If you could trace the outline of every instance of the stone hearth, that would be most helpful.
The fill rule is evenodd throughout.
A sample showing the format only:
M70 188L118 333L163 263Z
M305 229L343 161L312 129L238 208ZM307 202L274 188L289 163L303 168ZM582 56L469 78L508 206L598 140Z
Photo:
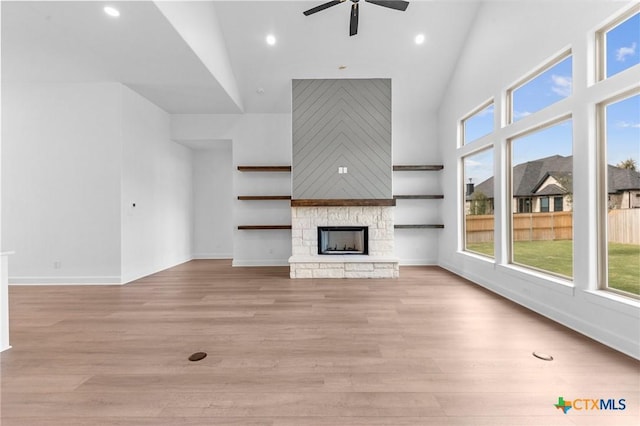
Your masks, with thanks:
M292 256L289 260L291 278L397 278L399 274L398 259L394 257L394 231L393 206L367 206L347 207L319 206L317 207L292 207ZM369 255L318 255L318 226L368 226Z

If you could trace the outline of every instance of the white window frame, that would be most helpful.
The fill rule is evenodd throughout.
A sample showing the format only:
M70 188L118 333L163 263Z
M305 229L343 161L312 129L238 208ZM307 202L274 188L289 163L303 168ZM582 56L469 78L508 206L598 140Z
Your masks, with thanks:
M508 88L506 92L506 120L507 124L511 124L515 123L514 119L513 102L513 96L514 92L528 83L535 79L567 58L573 56L572 48L568 48L557 55L552 59L548 61ZM546 106L540 110L534 112L533 115L553 105L558 102L555 102ZM572 92L567 98L573 97L573 89ZM573 76L573 64L572 66L572 78Z
M598 204L597 218L598 222L598 289L607 292L638 300L640 299L640 295L635 294L609 287L608 282L608 265L609 261L608 244L608 205L609 197L607 185L608 166L607 157L607 143L606 108L610 105L640 94L640 86L605 99L598 103L596 109L597 151L598 175L597 173Z
M469 113L462 117L459 123L459 133L460 135L458 147L462 147L475 142L495 132L495 112L496 114L494 98L490 98L479 106L474 109ZM493 114L494 122L493 131L489 133L478 138L468 142L466 141L465 126L465 122L493 104L494 108Z
M494 154L492 160L492 165L495 172L495 156L493 144L489 144L460 156L460 160L462 176L461 195L461 227L462 231L460 237L460 250L465 253L475 255L491 261L495 261L496 229L497 224L495 218L495 187L494 190L493 214L494 218L494 253L490 256L475 251L467 250L466 231L466 180L464 164L465 159L484 152L491 152ZM494 185L495 183L495 174L494 176Z
M615 28L636 14L640 13L640 4L636 4L632 8L621 14L604 26L599 29L595 34L596 40L595 64L596 82L604 81L610 77L607 77L606 60L607 47L606 45L607 33Z
M513 144L516 140L526 136L552 127L567 121L571 121L573 126L572 113L568 113L530 128L512 136L507 139L507 152L508 150L506 169L508 177L507 193L508 201L507 206L508 228L505 234L507 239L507 257L509 265L515 266L524 270L534 271L538 273L571 283L574 281L574 276L570 277L514 261L514 225L513 214L518 212L518 206L513 202L514 198L513 189ZM572 269L575 273L575 246L572 250L572 259L573 265ZM572 156L573 154L573 145L574 141L572 139ZM534 209L532 203L531 207L532 213ZM574 241L572 236L572 242Z

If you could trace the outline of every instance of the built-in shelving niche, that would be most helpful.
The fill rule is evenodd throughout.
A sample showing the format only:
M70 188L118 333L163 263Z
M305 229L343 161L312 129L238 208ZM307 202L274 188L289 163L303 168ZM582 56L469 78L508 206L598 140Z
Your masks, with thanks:
M283 165L237 165L237 170L241 172L291 172L291 166ZM291 200L291 195L240 195L236 198L241 201L274 201ZM290 230L292 225L263 225L239 225L237 229L240 230L247 230L251 231L256 230Z
M245 172L291 172L291 166L237 166L238 171ZM405 171L410 172L439 171L443 169L443 165L394 165L392 170L400 172ZM243 195L237 197L238 200L245 201L276 201L291 200L291 196L287 195ZM443 199L445 195L439 194L414 194L412 195L394 195L392 200L428 200ZM238 230L290 230L292 225L239 225ZM444 224L395 224L394 229L440 229L444 228Z
M439 171L443 169L443 165L393 165L393 171L400 172L416 172L435 171ZM399 200L427 200L444 199L444 194L416 194L414 195L394 195L394 199ZM440 229L444 228L444 224L395 224L394 229Z

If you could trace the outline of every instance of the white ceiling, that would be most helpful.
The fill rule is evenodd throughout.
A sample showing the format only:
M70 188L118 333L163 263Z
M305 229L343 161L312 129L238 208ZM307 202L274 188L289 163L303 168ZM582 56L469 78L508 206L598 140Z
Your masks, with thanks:
M477 10L478 2L441 0L411 2L406 12L400 12L361 1L359 33L353 37L348 36L350 5L345 3L307 17L301 12L326 1L215 1L216 9L235 76L246 112L290 112L291 78L388 78L408 80L427 108L437 108ZM238 113L238 108L194 53L152 2L116 2L122 14L115 20L102 13L103 2L12 2L2 1L2 83L39 81L64 82L120 81L171 113ZM268 46L264 40L268 33L274 34L278 40L276 46ZM424 33L427 41L418 47L413 40L417 33Z
M107 16L102 9L107 2L98 1L40 2L23 1L19 2L2 1L2 82L102 82L107 81L122 82L170 113L222 113L239 112L238 108L207 69L152 2L115 2L122 15L117 19Z

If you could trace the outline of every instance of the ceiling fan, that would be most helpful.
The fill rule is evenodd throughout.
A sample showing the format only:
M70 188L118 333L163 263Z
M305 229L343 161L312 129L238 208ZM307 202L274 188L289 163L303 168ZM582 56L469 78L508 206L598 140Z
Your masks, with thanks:
M409 1L393 0L382 1L380 0L364 0L367 2L380 6L396 10L405 11L409 5ZM359 0L350 0L352 3L351 7L350 30L349 34L352 36L357 34L359 10ZM308 16L344 2L348 0L333 0L303 12L304 16Z

